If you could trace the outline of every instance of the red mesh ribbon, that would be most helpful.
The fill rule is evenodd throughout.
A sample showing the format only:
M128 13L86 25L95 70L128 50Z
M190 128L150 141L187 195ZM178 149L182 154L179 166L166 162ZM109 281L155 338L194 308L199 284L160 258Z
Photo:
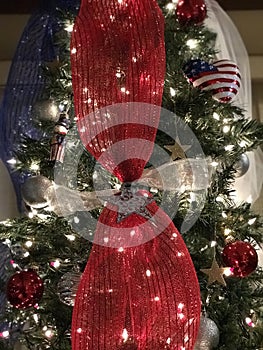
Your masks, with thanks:
M153 201L144 208L155 217L153 221L136 212L129 215L122 221L118 221L118 207L110 202L100 216L95 235L95 242L105 245L94 244L78 290L72 319L72 350L159 350L164 349L189 350L193 348L198 329L200 313L200 300L198 283L193 265L187 249L180 235L169 218ZM101 163L105 168L115 175L123 182L131 182L139 178L152 152L160 115L158 108L161 104L165 69L164 30L164 20L155 0L83 0L73 33L71 50L73 86L76 112L81 139L86 147ZM138 200L150 194L139 190L136 195ZM141 102L139 109L128 102Z

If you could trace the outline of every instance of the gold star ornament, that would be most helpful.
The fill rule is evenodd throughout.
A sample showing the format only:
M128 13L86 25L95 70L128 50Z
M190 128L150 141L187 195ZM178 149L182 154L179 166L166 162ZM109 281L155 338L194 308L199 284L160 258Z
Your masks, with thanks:
M180 141L178 137L177 136L174 145L165 145L164 148L171 152L171 157L172 161L176 160L177 159L185 159L186 157L185 152L187 152L187 150L191 148L191 145L181 145Z
M219 266L216 260L214 259L212 263L212 265L210 269L201 269L199 270L207 275L208 275L208 286L214 283L215 282L217 282L225 286L226 286L226 283L223 276L227 270L230 270L227 268L219 267Z

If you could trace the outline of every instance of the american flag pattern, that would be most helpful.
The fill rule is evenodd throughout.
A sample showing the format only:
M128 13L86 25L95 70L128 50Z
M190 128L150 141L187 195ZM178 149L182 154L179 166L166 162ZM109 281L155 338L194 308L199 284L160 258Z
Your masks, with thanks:
M185 74L194 87L197 87L204 91L212 91L213 98L221 102L225 103L230 102L234 99L238 92L241 85L241 77L238 66L233 62L229 60L221 60L217 61L212 64L198 59L187 62L183 69Z

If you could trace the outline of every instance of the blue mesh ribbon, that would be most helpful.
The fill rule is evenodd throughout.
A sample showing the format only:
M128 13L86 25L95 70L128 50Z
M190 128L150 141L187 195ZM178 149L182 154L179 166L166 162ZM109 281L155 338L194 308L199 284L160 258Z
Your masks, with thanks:
M40 97L45 87L45 80L42 67L46 63L54 60L59 53L54 42L54 34L61 29L59 27L56 8L69 11L76 15L78 9L80 0L43 0L39 7L31 17L26 26L19 42L9 73L7 84L4 93L2 104L0 108L0 156L6 165L10 173L16 191L19 210L22 209L20 190L20 186L26 175L15 171L7 161L13 158L24 136L39 140L44 134L33 125L31 115L32 111L32 107Z

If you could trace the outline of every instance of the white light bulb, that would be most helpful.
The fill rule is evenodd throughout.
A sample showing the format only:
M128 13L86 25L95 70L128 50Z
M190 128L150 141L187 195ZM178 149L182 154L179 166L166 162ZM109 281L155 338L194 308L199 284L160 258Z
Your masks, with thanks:
M198 40L194 39L189 39L186 43L186 44L190 49L194 49L197 48L198 44Z
M250 219L248 222L249 225L252 225L256 222L257 218L252 218L254 219Z
M7 163L11 165L15 165L17 162L18 161L14 158L13 158L9 160L7 160Z
M224 268L224 275L228 277L233 275L232 270L232 268Z
M170 87L170 94L173 98L176 94L176 90L174 88Z
M65 235L68 240L73 242L73 240L74 242L76 238L75 235Z
M127 341L129 336L128 337L128 333L127 329L124 329L122 335L123 341L126 342Z
M146 276L149 277L151 276L151 271L150 270L146 270Z
M220 117L218 113L214 112L213 114L213 118L219 121L220 119Z
M242 149L243 148L247 146L247 142L243 140L239 143L239 145Z
M223 131L224 133L228 133L230 130L230 126L229 125L225 125L224 127L223 125Z
M225 148L226 151L229 151L233 150L234 146L235 145L227 145Z
M30 166L30 170L35 171L39 171L40 169L39 163L35 161L33 161Z
M172 1L172 3L168 3L166 6L166 9L169 11L173 11L175 9L175 5Z
M25 244L26 247L28 248L32 247L33 243L32 241L27 241Z
M65 31L69 32L70 34L73 30L74 24L72 23L67 23L65 27Z

